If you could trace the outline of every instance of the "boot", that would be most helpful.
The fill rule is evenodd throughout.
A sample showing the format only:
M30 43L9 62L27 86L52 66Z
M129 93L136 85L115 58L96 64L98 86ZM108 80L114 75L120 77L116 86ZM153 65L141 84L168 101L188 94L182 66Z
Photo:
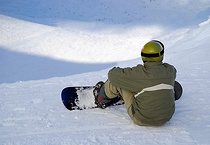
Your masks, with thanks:
M108 98L106 94L105 93L104 86L104 82L101 81L97 83L94 87L93 93L95 97L95 104L99 107L103 109L107 107L111 101L113 99Z

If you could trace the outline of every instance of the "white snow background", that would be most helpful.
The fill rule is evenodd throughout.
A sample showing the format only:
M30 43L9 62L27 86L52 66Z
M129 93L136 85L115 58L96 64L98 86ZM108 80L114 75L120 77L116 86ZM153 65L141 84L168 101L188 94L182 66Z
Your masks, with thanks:
M189 145L210 145L210 36L210 0L111 0L0 0L0 144L19 144L23 145L56 144L68 145L79 144L103 144L160 145L165 144L170 145L184 144ZM140 52L143 45L151 39L161 40L165 45L165 54L164 61L173 64L177 69L177 79L182 85L184 89L182 98L176 102L176 111L172 119L164 125L159 127L143 127L135 125L128 116L124 105L111 107L104 109L92 109L80 111L69 111L63 106L60 96L61 90L66 86L94 85L101 80L106 81L108 70L114 66L131 67L141 63Z

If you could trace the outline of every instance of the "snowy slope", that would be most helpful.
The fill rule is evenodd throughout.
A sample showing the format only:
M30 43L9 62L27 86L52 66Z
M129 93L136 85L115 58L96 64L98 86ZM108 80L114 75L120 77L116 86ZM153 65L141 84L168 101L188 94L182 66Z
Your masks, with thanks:
M25 2L20 0L0 0L0 92L0 144L125 144L194 144L210 144L209 136L210 130L209 93L210 79L208 75L210 71L210 54L209 50L210 42L210 0L176 0L172 1L162 0L158 1L154 0L132 0L128 2L124 0L107 1L69 0L29 0ZM176 111L172 119L162 127L143 127L135 125L128 116L124 106L117 106L104 109L96 109L70 112L63 107L60 97L60 92L65 86L86 85L93 85L100 80L107 80L107 71L115 65L123 67L133 66L141 62L140 54L141 46L151 39L160 39L165 45L166 49L164 61L172 64L178 69L177 80L183 85L184 93L181 99L176 102Z

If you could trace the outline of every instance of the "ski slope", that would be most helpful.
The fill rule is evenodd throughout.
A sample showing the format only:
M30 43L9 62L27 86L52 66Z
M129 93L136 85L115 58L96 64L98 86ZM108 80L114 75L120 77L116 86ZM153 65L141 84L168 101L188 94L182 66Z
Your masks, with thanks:
M210 0L176 0L172 1L162 0L133 0L129 1L123 0L108 1L104 0L93 1L87 0L29 0L25 1L17 0L0 0L0 116L0 144L35 144L50 144L75 145L80 144L89 145L107 144L120 145L124 144L157 145L163 144L172 145L206 145L210 144L210 105L209 94L210 78L209 74L210 70ZM161 127L144 127L135 125L129 117L124 106L116 106L103 109L92 109L80 111L69 111L64 107L60 98L61 91L65 86L94 85L99 81L107 79L107 72L114 66L126 67L141 64L140 52L143 45L151 39L161 40L165 45L165 52L164 61L174 65L177 70L177 80L182 84L184 91L182 98L176 102L176 111L171 120Z

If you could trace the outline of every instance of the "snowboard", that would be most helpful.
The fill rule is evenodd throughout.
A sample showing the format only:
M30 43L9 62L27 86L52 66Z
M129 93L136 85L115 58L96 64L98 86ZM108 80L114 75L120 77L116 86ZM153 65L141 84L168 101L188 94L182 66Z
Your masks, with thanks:
M95 98L93 94L93 91L94 87L92 86L80 86L76 87L67 87L62 90L61 94L61 98L64 105L67 109L71 111L72 110L82 110L86 109L99 108L95 103ZM115 98L107 105L110 106L120 105L124 104L123 100L121 100L120 96L119 96Z
M95 103L95 98L93 94L93 91L94 87L92 86L80 86L76 87L67 87L62 90L61 94L61 98L64 105L68 110L82 110L86 109L99 108ZM174 87L175 95L175 100L179 100L182 95L183 90L181 85L179 82L175 81ZM120 105L124 104L124 102L119 96L115 98L106 106L111 106Z
M175 91L174 98L175 96L175 101L180 99L181 95L182 97L183 89L180 83L176 81L175 80L174 87L174 93Z

